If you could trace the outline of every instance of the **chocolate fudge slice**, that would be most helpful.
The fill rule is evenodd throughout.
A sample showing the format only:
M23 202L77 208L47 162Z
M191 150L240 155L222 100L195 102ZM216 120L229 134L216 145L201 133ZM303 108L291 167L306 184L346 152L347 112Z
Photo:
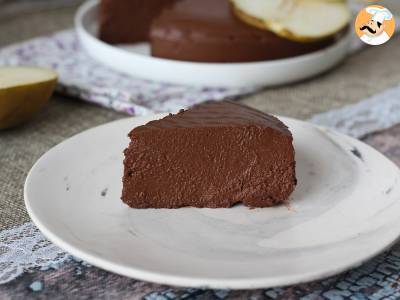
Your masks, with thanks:
M274 117L248 107L229 101L203 103L178 113L133 129L129 134L131 141L125 152L122 199L131 208L176 208L188 206L213 208L230 207L238 203L251 207L263 207L275 205L287 200L296 186L295 167L295 155L290 131L281 121Z
M151 52L153 56L170 59L203 62L241 62L270 60L296 56L318 50L332 44L336 38L329 38L322 41L305 43L297 42L282 38L269 31L256 28L246 24L235 16L228 0L180 0L163 9L160 15L155 18L150 29Z

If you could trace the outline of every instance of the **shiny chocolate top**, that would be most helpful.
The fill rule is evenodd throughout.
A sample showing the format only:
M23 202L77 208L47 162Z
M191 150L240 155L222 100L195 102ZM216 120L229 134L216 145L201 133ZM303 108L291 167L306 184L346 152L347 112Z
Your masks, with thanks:
M263 127L270 127L277 130L286 135L291 135L287 127L275 117L236 102L227 100L223 101L210 101L194 106L189 110L182 110L175 115L170 114L162 119L149 122L145 125L136 128L135 131L169 128L184 128L207 127L230 127L251 125L255 125Z

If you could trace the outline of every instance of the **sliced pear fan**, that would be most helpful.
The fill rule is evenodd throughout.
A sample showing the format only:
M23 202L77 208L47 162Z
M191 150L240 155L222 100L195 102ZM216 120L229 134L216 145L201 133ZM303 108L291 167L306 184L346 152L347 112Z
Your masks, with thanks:
M330 36L336 33L348 25L351 18L351 14L348 6L346 0L231 0L235 14L243 21L253 26L263 29L269 30L280 36L297 41L312 41L322 39Z
M31 118L46 103L53 91L57 80L57 74L53 71L48 69L32 67L0 67L0 129L7 128L17 125Z

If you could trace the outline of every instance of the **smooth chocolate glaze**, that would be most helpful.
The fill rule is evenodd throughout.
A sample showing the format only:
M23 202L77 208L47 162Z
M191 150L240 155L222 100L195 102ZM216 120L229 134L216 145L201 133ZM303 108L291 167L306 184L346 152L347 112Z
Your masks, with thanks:
M286 201L296 186L294 151L291 133L283 123L274 117L248 107L229 101L209 102L178 113L133 129L129 134L131 141L125 152L122 200L132 208L177 208L187 206L216 208L221 207L229 207L241 202L246 206L255 207L271 206Z

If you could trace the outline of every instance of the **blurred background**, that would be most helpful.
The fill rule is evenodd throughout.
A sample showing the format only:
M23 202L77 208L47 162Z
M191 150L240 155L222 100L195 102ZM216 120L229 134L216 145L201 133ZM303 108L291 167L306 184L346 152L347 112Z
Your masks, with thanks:
M28 38L43 34L49 33L72 26L74 13L78 6L83 1L79 0L36 0L32 1L26 0L0 0L0 45L4 45Z
M73 17L76 10L83 0L0 0L0 46L20 40L38 35L54 32L55 31L73 26ZM398 15L400 12L400 1L396 0L373 1L367 0L350 0L350 5L366 5L376 3L390 8L392 12Z

